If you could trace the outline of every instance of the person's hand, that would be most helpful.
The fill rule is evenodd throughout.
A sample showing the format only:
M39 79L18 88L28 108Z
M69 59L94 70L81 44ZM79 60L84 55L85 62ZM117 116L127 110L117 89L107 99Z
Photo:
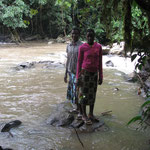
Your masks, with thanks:
M103 81L101 78L98 80L98 84L101 85Z
M67 75L65 75L64 78L64 82L67 83Z

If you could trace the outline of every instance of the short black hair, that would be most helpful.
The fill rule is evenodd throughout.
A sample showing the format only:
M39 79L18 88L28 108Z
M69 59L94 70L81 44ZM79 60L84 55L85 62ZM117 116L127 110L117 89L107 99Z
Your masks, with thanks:
M80 29L77 27L73 27L72 30L73 32L73 30L77 30L79 33L80 35Z
M90 32L92 32L95 36L95 31L92 29L87 29L87 33Z

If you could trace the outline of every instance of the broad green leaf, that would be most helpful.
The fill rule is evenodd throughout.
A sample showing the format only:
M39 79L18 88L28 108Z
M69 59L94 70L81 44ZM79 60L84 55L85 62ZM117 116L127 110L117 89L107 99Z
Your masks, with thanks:
M133 118L126 124L128 125L135 122L139 120L141 120L141 116L137 116Z
M133 61L137 56L137 54L135 54L131 56L131 61Z
M137 7L137 4L135 0L133 0L132 5L134 8Z
M91 2L91 0L86 0L87 3Z
M149 104L150 104L150 100L146 101L141 107L142 108Z
M39 11L35 9L31 9L30 11L31 15L36 15L38 12Z
M135 67L135 69L137 69L139 65L138 62Z
M24 23L28 25L31 23L27 20L24 20Z
M142 70L143 65L141 64L139 64L138 67L139 70Z
M71 7L71 3L70 3L66 1L65 0L65 4L67 7Z

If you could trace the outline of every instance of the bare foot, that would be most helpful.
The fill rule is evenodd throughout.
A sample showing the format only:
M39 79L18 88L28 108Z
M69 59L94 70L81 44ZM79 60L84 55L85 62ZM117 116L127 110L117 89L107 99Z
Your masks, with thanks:
M89 115L89 119L94 122L99 122L99 118L98 120L94 115Z
M92 125L92 121L86 116L87 117L83 116L82 115L82 119L86 125Z

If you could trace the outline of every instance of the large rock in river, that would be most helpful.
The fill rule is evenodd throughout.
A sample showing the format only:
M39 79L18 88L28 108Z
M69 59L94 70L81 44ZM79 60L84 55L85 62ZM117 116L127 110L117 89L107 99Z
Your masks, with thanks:
M18 71L28 69L40 67L41 68L45 68L49 69L54 68L63 68L64 66L64 64L60 62L50 61L37 61L39 62L34 61L32 62L24 62L20 64L19 64L15 67L13 68Z
M77 120L76 117L77 119L77 114L70 113L70 110L73 109L72 106L69 101L67 101L62 103L61 103L57 105L53 112L52 112L50 116L47 120L47 124L57 127L76 128L75 129L81 132L86 132L103 131L107 131L109 129L104 122L105 121L99 120L99 122L93 122L92 125L89 125L85 124L83 120Z

